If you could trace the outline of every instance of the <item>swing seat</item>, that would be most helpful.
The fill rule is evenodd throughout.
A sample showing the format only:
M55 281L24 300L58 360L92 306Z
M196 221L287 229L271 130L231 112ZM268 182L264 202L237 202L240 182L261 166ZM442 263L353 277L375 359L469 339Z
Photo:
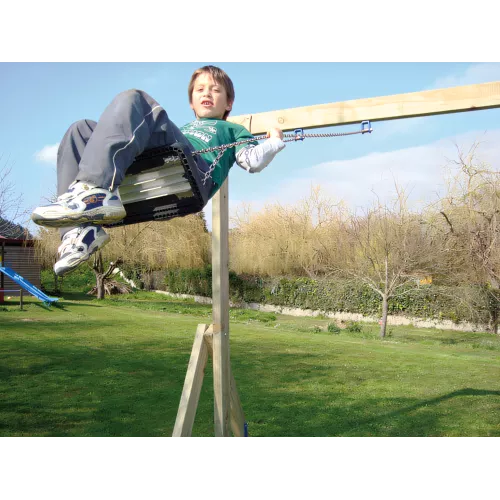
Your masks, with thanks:
M175 143L171 145L145 151L139 155L128 169L125 177L119 188L119 194L126 211L126 217L120 221L104 227L115 227L142 222L167 220L176 217L184 216L200 212L209 200L209 186L204 186L201 178L203 173L199 168L188 146L181 143Z

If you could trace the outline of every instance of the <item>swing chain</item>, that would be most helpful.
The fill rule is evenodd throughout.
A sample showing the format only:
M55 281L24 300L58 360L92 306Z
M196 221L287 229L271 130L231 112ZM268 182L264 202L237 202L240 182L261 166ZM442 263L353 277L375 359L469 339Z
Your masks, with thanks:
M220 152L214 160L211 165L209 169L205 174L202 180L203 180L203 185L205 185L207 180L210 178L213 171L226 150L227 149L232 146L226 146L228 147L223 147ZM214 152L215 148L208 148ZM222 148L219 145L218 149ZM200 154L199 153L198 150L196 153Z
M357 131L334 133L320 133L318 134L304 133L302 129L296 129L293 134L283 134L283 142L290 142L299 140L303 141L305 137L312 138L336 137L360 134L369 133L373 130L369 121L363 121L361 124L361 129ZM213 171L226 150L246 143L267 139L268 135L264 135L219 146L215 146L208 148L191 152L193 156L211 152L218 150L221 150L212 163L209 169L205 174L203 180L203 185L210 178Z

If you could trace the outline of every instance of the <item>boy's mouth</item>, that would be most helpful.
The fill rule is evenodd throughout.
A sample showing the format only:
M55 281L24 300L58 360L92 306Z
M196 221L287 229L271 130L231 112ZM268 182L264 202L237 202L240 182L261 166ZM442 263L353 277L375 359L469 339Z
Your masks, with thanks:
M213 106L213 103L209 101L202 101L201 104L206 107Z

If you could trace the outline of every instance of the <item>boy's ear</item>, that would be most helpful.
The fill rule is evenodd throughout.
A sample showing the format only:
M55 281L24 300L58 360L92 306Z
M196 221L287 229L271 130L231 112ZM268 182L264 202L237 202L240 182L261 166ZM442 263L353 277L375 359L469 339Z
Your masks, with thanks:
M228 103L225 109L227 110L225 111L230 111L232 110L233 102L235 101L228 101Z

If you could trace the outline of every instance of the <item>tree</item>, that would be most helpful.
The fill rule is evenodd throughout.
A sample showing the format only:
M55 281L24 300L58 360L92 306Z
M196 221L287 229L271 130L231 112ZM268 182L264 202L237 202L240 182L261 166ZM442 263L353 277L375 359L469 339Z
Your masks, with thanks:
M333 242L339 235L340 220L343 216L343 202L336 202L322 194L319 185L311 188L310 195L294 206L275 203L266 205L262 211L253 214L247 204L240 206L232 220L234 227L230 233L230 248L231 268L234 272L275 276L289 274L314 278L324 275L336 258Z
M431 266L430 255L426 250L428 242L422 222L418 214L411 213L407 206L407 195L396 185L397 197L392 206L378 202L372 207L359 214L354 212L346 219L343 229L344 236L336 241L339 261L335 270L341 275L353 279L359 280L380 295L382 312L380 336L385 338L389 304L392 299L411 292L418 285L420 276L427 274Z
M101 251L97 251L94 256L92 268L94 272L96 279L96 285L95 289L96 291L97 299L100 300L104 299L105 295L105 290L106 280L109 280L114 270L123 262L119 259L114 262L110 262L106 271L104 271L104 265ZM94 292L92 290L90 293Z
M15 187L13 183L10 179L12 169L7 160L3 161L3 157L0 155L0 234L6 237L19 238L30 237L29 232L19 224L15 223L25 214L22 210L22 195L16 193Z
M497 334L500 311L500 173L478 158L478 150L480 143L475 141L467 152L457 146L458 159L452 162L457 168L450 180L447 192L437 204L432 224L434 231L440 235L447 270L446 277L447 281L453 284L465 282L481 286L487 291L492 330Z
M188 267L202 267L209 262L210 236L205 230L204 218L195 213L189 216L176 218L168 221L143 223L107 229L111 239L104 249L96 254L93 259L84 265L89 265L95 273L98 298L103 298L106 285L111 278L111 274L118 265L124 265L129 269L150 271L169 268ZM58 230L41 228L36 244L37 254L44 268L51 268L57 259L57 249L60 243Z

